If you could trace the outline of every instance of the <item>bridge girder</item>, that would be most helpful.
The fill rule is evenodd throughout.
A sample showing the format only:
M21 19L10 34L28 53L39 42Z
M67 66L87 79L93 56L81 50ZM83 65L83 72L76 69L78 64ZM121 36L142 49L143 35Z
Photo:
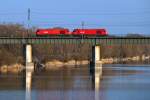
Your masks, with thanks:
M127 44L150 44L150 38L102 38L104 37L98 38L58 38L42 37L31 37L27 38L17 37L0 37L0 44L83 44L98 45L115 45L124 44L122 45Z

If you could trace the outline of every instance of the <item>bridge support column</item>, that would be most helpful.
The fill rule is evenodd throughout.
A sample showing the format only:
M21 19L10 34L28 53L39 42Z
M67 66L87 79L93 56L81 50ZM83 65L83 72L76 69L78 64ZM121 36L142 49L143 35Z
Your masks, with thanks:
M26 71L26 98L27 100L31 100L31 91L32 77L32 73L34 70L34 63L32 61L32 46L29 44L28 43L25 47L26 49L25 54L26 58L25 56L26 64L26 69L25 67Z
M25 58L26 62L26 70L34 71L34 65L32 61L32 46L29 44L27 44L26 47L26 51L24 52L26 52L25 56L26 54L26 60Z
M95 90L95 100L99 100L99 93L100 85L100 81L102 74L102 62L100 56L100 46L93 46L92 49L92 57L91 66L90 64L92 72L92 76L93 86L95 87L93 87Z
M95 88L94 86L94 88L98 90L100 86L100 80L102 73L102 61L100 59L100 46L93 46L92 49L92 59L90 67L91 65L92 74Z

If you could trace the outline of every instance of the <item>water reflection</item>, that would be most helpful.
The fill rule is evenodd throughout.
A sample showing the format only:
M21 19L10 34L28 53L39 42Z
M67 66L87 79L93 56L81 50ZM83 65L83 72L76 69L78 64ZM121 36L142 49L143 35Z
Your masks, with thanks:
M32 84L33 85L27 86L29 88L23 89L22 83L23 84L24 83L23 78L20 74L18 75L8 75L10 74L5 75L1 74L0 77L1 82L0 83L0 100L85 100L138 100L150 100L150 67L146 66L145 67L135 66L129 66L129 67L124 65L118 66L120 65L103 65L103 73L96 74L96 73L92 75L89 73L89 67L86 66L70 67L69 68L65 67L58 70L52 70L46 71L36 72L32 74L26 74L28 78L28 79L25 80L32 80ZM32 79L31 78L32 75Z
M26 90L26 95L25 99L27 100L31 100L31 85L32 81L31 83L32 79L32 74L33 73L29 72L27 73L26 74L26 88L25 92Z
M100 89L100 76L95 76L95 100L101 100L99 99Z
M26 90L26 95L25 100L32 100L31 95L31 90Z
M99 96L100 98L99 94L100 96L100 85L102 74L102 64L97 64L94 66L90 66L91 70L92 80L93 85L92 83L93 88L94 86L95 94L95 100L100 100Z
M32 100L31 96L31 92L32 78L32 71L26 70L26 88L25 92L26 90L26 95L25 100Z

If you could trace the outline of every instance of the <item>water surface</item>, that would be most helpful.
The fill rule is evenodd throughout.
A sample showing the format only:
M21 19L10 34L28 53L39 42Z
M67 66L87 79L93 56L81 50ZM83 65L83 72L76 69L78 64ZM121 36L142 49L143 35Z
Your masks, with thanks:
M21 74L15 75L17 74L1 74L0 77L0 100L25 100L26 95L31 96L30 100L150 100L150 66L148 65L125 65L118 64L114 65L103 65L103 74L102 74L99 86L101 86L97 89L94 89L95 85L94 83L91 75L88 66L84 66L70 67L71 68L65 67L58 70L44 71L39 71L34 73L32 79L32 84L31 93L30 91L27 95L24 86L25 88L25 80L23 75Z

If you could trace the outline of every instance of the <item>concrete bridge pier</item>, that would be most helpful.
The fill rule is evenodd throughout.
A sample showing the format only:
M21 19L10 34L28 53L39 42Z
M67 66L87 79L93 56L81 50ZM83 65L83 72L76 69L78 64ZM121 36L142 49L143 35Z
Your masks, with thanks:
M100 46L93 46L92 49L92 61L89 63L91 63L90 66L92 73L92 82L94 87L93 87L95 91L95 100L99 100L100 98L99 99L100 95L99 97L100 85L100 81L102 74L102 62L100 56Z
M32 46L29 44L27 44L26 47L25 55L26 65L26 70L30 70L32 73L34 70L34 63L32 61Z
M32 73L34 70L34 63L32 61L32 46L29 44L28 44L25 46L26 48L25 54L26 58L25 56L26 60L25 58L26 62L26 69L25 67L26 73L26 100L31 100L31 91L32 77Z
M100 46L93 46L92 49L92 61L90 63L90 69L92 73L92 76L93 80L92 78L93 81L95 90L99 90L100 84L100 80L102 73L102 61L100 59Z

